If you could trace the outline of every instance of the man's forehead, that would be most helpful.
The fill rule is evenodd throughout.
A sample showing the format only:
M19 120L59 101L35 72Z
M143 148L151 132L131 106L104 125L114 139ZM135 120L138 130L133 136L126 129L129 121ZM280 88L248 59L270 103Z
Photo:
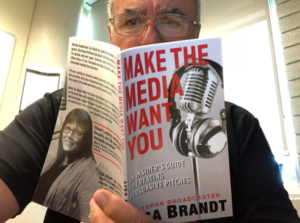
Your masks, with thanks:
M182 1L184 0L125 0L127 1L121 0L115 0L114 3L114 14L125 13L134 13L132 12L144 14L151 13L159 14L172 13L184 15L186 15L190 10L188 9L191 3L194 4L193 0Z
M177 7L172 7L162 6L156 9L156 15L169 13L173 14L177 14L186 15L183 11L183 10ZM138 7L127 7L129 8L124 8L122 12L125 13L138 13L146 15L147 13L147 8L145 9Z
M127 13L136 13L147 14L147 9L143 9L138 7L130 7L128 8L124 8L122 12Z

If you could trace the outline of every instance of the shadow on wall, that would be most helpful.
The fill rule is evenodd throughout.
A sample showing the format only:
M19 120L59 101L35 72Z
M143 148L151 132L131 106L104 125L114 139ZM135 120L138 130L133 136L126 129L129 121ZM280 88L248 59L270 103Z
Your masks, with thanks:
M110 42L108 28L107 30L108 20L108 14L106 8L106 0L102 0L93 4L92 7L91 19L92 23L92 32L93 30L92 38L96 40L98 40L109 43Z

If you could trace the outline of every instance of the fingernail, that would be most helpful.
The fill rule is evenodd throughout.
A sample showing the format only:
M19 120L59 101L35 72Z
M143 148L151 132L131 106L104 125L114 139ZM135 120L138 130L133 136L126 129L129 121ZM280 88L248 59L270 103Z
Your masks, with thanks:
M89 202L90 208L90 212L92 212L97 206L97 205L94 200L95 199L91 199L90 204Z
M104 205L105 204L107 200L107 195L106 197L105 193L101 192L97 194L94 198L95 198L97 203L101 205Z

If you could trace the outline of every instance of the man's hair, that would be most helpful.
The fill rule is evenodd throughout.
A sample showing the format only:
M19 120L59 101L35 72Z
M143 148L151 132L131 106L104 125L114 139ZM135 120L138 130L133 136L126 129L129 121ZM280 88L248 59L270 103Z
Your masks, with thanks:
M201 0L193 0L195 1L196 9L196 20L197 24L200 24L201 18ZM107 0L107 9L109 17L110 18L112 18L113 14L113 12L114 0Z

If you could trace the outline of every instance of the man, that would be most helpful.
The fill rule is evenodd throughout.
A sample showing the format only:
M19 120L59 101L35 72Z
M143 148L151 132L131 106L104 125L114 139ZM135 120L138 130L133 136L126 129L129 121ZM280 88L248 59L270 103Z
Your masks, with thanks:
M206 220L201 222L300 222L284 188L281 181L278 167L259 125L258 121L246 111L228 102L226 107L231 179L234 217L223 219ZM11 125L0 134L0 177L4 181L0 180L0 222L22 210L30 200L50 142L60 103L61 91L47 95L41 100L22 112ZM179 40L197 38L200 31L199 19L200 14L197 10L200 6L200 2L196 0L109 0L109 8L111 23L108 27L111 43L118 46L123 50L131 47ZM105 222L109 223L132 222L154 223L155 221L108 191L100 190L95 193L94 198L91 202L91 217L92 223ZM156 25L158 20L153 18L168 13L186 17L196 23L189 23L185 35L178 37L173 37L162 35L163 31ZM115 26L121 13L139 13L147 17L144 28L137 31L135 35L127 36ZM44 222L71 222L73 221L60 215L56 216L53 212L49 212ZM15 184L8 178L15 178ZM16 156L8 156L9 152ZM133 21L134 23L144 21Z

